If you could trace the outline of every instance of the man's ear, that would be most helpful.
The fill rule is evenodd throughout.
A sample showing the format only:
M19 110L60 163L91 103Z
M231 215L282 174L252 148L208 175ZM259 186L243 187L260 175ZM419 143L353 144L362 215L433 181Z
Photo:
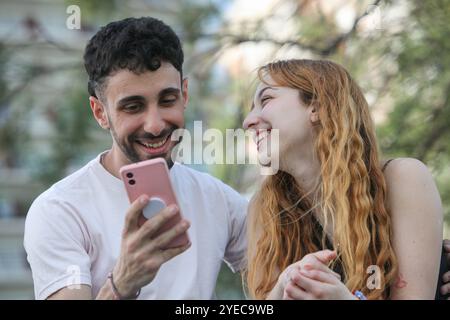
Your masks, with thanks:
M188 81L187 77L183 79L182 84L182 92L184 108L186 108L188 103L189 98L188 91Z
M310 120L313 125L318 124L320 119L319 120L318 108L314 104L310 106Z
M105 108L105 107L100 100L93 96L89 96L90 105L91 109L94 116L99 125L104 129L108 129L110 128L109 121Z

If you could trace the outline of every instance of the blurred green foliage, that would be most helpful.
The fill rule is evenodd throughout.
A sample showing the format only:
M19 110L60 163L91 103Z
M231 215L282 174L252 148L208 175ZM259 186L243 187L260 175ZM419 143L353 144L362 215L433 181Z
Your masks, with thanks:
M450 44L448 36L450 32L450 25L447 20L450 15L450 2L445 0L431 1L416 1L411 2L412 7L408 18L409 26L403 30L396 36L400 46L395 50L390 46L386 51L396 60L398 67L397 74L389 84L393 89L391 93L394 99L393 107L388 116L386 123L379 127L379 134L384 152L391 157L402 156L409 156L417 158L427 164L432 171L437 181L441 196L444 204L446 221L450 222L450 150Z

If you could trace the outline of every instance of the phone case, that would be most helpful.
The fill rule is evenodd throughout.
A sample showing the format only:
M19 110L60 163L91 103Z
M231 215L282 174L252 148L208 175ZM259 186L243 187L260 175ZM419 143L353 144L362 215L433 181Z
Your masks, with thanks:
M140 195L145 194L150 198L149 203L143 211L143 215L139 219L139 226L142 226L147 220L155 215L165 207L175 203L181 211L176 196L173 190L166 161L162 158L156 158L124 166L120 170L120 174L124 183L130 202L135 201ZM160 229L156 236L170 229L181 220L181 214L177 214L164 225ZM188 243L189 239L186 232L173 240L166 248L177 247Z

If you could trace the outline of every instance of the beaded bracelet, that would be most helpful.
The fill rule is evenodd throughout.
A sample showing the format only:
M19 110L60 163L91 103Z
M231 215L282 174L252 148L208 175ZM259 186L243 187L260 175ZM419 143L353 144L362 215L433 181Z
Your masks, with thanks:
M367 298L361 291L355 290L353 293L354 296L359 300L367 300Z
M115 300L126 300L137 299L140 294L141 289L140 289L136 292L135 296L128 298L124 298L118 291L113 280L113 275L111 271L108 275L108 279L110 279L112 290L114 297Z

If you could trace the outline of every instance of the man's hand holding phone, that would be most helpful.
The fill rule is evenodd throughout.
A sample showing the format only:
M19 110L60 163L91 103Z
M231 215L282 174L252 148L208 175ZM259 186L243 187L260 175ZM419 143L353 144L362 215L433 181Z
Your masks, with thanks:
M126 215L121 245L121 252L117 262L113 271L114 282L118 290L123 297L131 297L141 288L149 283L153 280L162 264L185 251L191 246L190 241L180 246L172 248L166 248L172 241L186 232L190 225L187 220L181 219L170 229L160 233L160 229L169 221L179 213L179 208L175 205L171 205L165 208L139 226L139 220L142 215L143 210L147 205L150 198L146 195L140 195L131 205Z

